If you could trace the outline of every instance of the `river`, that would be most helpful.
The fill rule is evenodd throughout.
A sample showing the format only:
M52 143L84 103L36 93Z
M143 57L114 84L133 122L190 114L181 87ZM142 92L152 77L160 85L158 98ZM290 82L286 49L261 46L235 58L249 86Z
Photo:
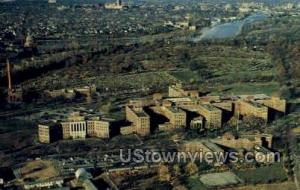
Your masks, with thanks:
M267 19L267 15L263 13L255 13L251 15L242 20L226 23L214 26L215 27L208 28L204 28L202 31L202 35L199 37L194 39L194 41L209 40L216 39L220 39L231 38L236 36L240 34L242 30L243 26L245 26L245 24L250 24L257 21L261 21Z

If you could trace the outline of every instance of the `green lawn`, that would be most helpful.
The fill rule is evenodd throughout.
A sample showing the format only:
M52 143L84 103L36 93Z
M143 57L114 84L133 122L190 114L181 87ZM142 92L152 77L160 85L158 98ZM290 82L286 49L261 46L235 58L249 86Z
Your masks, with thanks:
M188 189L193 190L207 190L206 186L200 182L199 177L200 176L192 176L188 178L187 181L187 185Z
M254 82L252 83L237 83L229 85L224 85L223 88L227 90L224 92L220 92L223 94L261 94L263 93L269 95L273 95L273 94L278 92L280 88L280 85L276 82L264 82L256 83L258 82Z
M245 183L250 184L254 184L280 182L287 180L287 175L280 163L278 163L268 166L266 166L255 169L240 171L235 171L236 175L245 181Z
M189 70L184 70L186 71L174 71L169 73L176 78L184 83L187 83L201 80L201 78L197 72Z

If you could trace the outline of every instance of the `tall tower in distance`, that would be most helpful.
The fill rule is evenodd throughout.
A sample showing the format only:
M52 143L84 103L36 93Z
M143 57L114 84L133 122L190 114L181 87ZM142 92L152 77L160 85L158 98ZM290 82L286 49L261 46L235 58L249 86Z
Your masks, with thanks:
M8 59L6 60L7 74L8 88L8 94L12 93L12 87L11 74L11 70L9 60Z
M9 59L6 60L7 74L7 80L8 84L7 95L7 102L11 104L21 103L23 100L23 93L21 88L19 88L13 89L12 85L11 68L10 64Z

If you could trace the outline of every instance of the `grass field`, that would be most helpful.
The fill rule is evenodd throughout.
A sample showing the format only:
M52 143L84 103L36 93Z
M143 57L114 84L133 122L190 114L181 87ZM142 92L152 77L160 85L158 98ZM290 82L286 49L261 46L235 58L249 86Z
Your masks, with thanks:
M186 71L176 71L170 72L170 74L177 78L179 80L183 82L189 82L200 81L201 79L201 78L197 72L189 70L184 70Z
M294 183L290 181L281 183L268 184L250 185L245 186L241 187L227 188L221 189L224 190L295 190L297 189Z
M222 88L226 89L226 91L223 91L222 94L259 94L264 93L268 95L273 95L277 93L278 93L279 87L280 89L279 83L275 82L256 82L254 83L236 83L228 85L226 85Z
M199 179L199 176L193 176L189 177L187 181L187 185L188 189L193 190L207 190L207 187L202 183L201 182Z
M101 89L104 89L108 87L111 89L125 90L134 89L151 88L160 87L164 87L169 84L176 83L177 79L173 76L167 73L168 72L162 72L158 71L156 72L150 72L134 74L119 75L115 76L110 75L97 78L96 83L97 87Z
M169 73L184 83L195 83L201 85L207 86L215 92L220 91L220 85L223 93L221 94L228 93L239 94L248 93L252 94L261 93L271 94L279 90L279 86L276 80L277 71L269 54L261 51L255 51L248 49L240 48L229 46L220 46L216 45L201 49L196 47L195 50L190 50L191 58L190 57L192 63L198 65L200 70L205 66L207 72L211 73L208 81L200 75L202 74L196 70L187 69L169 72ZM183 66L188 67L188 64Z
M281 163L277 163L270 166L266 166L255 169L240 171L235 172L237 176L241 178L245 183L250 184L258 184L262 183L263 184L265 183L282 182L286 180L287 180L287 175L286 173L280 164Z

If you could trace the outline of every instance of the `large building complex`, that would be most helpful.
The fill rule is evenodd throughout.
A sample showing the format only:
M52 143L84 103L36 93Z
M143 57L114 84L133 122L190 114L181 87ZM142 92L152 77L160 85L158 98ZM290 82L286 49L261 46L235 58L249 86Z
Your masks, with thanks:
M203 105L199 105L197 109L198 113L204 117L205 119L205 127L208 128L221 128L222 126L222 112L221 110L217 108L212 105L208 104L201 104Z
M236 114L244 116L253 116L261 118L267 121L268 119L268 108L263 105L253 101L249 101L239 100L236 103L236 111L235 109Z
M168 96L171 97L187 97L187 96L191 97L195 97L195 98L199 97L199 92L196 90L184 90L182 86L182 84L178 83L179 84L169 86L168 91Z
M122 127L120 125L118 134L125 135L135 133L141 136L146 136L150 134L152 130L158 129L164 131L169 131L178 128L189 128L201 131L205 129L217 129L223 127L223 121L228 120L232 117L241 118L238 116L252 116L264 119L266 122L269 120L270 110L271 109L281 113L286 113L286 101L279 98L270 97L263 94L251 95L229 96L198 96L199 92L194 90L185 91L181 85L174 85L169 88L168 96L161 93L156 93L150 98L146 98L130 100L125 106L126 119L129 123ZM61 121L57 122L57 124L61 130L62 139L82 139L89 137L110 138L111 125L113 120L106 119L95 116L80 115L80 112L73 112L66 118ZM40 141L46 143L51 143L50 126L40 124L39 127L39 133ZM88 92L89 95L93 90L92 86L78 91L82 92Z
M81 113L77 112L73 112L65 121L61 122L61 123L63 130L63 138L66 139L70 138L74 139L81 138L86 138L87 132L86 121L84 117L79 114Z
M145 136L150 134L150 116L144 111L142 107L136 107L129 105L127 105L126 108L126 119L131 122L134 128L134 132L141 135L141 136Z
M39 141L43 143L51 143L58 139L60 134L59 135L58 129L56 123L52 122L43 122L38 125L38 133Z
M273 97L265 99L256 101L266 106L279 112L286 113L286 100L282 99L281 99L278 97Z
M181 127L186 126L186 112L180 109L181 108L173 107L162 107L162 111L165 117L166 116L169 120L170 124L177 128L177 127Z
M86 117L81 115L80 112L73 112L65 119L61 121L53 122L47 122L52 124L51 125L42 123L38 125L39 131L39 141L43 143L49 143L55 141L51 139L57 140L62 139L84 139L87 137L93 137L104 138L106 139L110 137L111 126L114 120L110 119L103 118L97 117Z

